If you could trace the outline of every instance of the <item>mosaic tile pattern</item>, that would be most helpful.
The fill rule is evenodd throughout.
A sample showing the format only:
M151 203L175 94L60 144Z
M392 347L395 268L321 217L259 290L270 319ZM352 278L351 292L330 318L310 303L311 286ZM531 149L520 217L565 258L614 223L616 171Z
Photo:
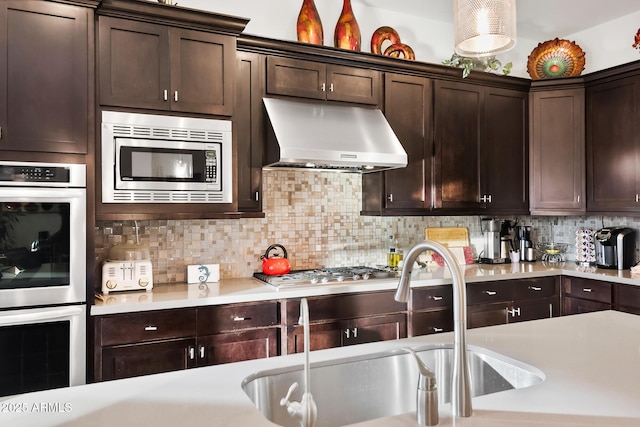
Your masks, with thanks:
M154 220L137 222L139 242L149 246L154 269L154 282L159 283L186 282L186 265L202 263L219 263L221 278L248 277L261 268L260 256L270 244L279 243L286 247L293 270L327 266L368 265L385 264L391 234L397 239L399 248L406 249L423 240L425 227L444 227L459 226L468 227L475 253L482 250L482 239L479 216L387 217L363 217L359 215L361 207L361 177L357 174L331 172L278 170L263 172L265 218L257 219L211 220ZM640 218L612 217L522 217L517 219L520 225L532 225L534 241L555 241L573 244L576 230L580 228L598 229L603 226L624 225L640 230ZM111 246L130 240L136 241L136 224L132 221L100 221L96 224L95 237L97 266L107 258ZM575 254L569 253L569 259L575 259Z

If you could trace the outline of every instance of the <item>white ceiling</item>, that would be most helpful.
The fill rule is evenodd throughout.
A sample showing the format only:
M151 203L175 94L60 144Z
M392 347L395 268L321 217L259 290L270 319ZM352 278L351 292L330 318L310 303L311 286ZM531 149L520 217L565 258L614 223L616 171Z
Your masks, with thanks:
M635 12L640 11L640 0L517 0L517 31L519 37L538 41L567 36L597 25ZM452 23L453 19L453 0L353 0L369 6L414 15L420 15L428 19Z

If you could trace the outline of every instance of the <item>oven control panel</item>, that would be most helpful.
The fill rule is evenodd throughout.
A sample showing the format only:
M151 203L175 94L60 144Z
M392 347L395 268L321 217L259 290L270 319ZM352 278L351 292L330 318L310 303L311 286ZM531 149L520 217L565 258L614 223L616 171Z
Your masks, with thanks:
M20 165L0 163L0 182L5 183L9 182L14 183L70 183L70 171L69 167L61 166L30 165L24 164Z

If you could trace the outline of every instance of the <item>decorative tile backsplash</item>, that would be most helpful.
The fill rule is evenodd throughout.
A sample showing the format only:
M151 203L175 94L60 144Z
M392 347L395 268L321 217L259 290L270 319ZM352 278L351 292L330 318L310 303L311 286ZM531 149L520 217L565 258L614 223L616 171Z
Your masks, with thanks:
M255 219L211 220L159 220L137 221L139 242L148 245L154 269L154 282L159 283L186 282L186 265L199 263L220 264L220 278L248 277L261 268L260 257L271 243L279 243L286 247L293 270L327 266L366 265L385 264L391 234L397 239L399 248L406 249L423 240L425 227L444 227L459 226L468 227L475 254L483 249L479 216L383 217L360 216L361 202L361 176L357 174L318 171L264 170L263 175L265 218ZM576 230L580 228L598 229L604 226L625 225L640 230L640 218L609 217L521 217L505 219L517 219L520 225L532 225L534 241L555 241L573 244ZM131 240L136 241L136 223L132 221L98 221L95 230L96 258L98 265L106 259L112 245Z

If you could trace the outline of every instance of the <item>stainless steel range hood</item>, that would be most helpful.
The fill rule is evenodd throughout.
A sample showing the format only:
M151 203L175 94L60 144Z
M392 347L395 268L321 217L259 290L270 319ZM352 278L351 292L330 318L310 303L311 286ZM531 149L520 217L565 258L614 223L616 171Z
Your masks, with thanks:
M308 103L270 98L263 98L270 125L267 134L267 151L265 155L265 168L294 168L323 169L354 172L370 172L405 167L407 163L407 154L380 110L323 103Z

